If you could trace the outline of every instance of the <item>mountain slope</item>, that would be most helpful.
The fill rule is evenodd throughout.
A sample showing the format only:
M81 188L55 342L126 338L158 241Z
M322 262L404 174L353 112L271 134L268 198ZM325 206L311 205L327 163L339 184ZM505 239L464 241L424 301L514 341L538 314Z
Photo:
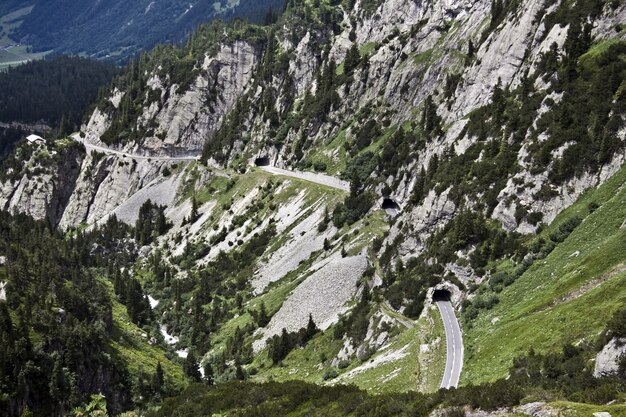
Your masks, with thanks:
M149 341L144 327L130 317L131 309L117 301L105 265L133 258L133 246L122 243L126 231L124 226L111 222L101 229L88 234L80 234L66 239L43 222L37 222L25 216L12 216L3 211L0 215L0 251L2 261L0 265L0 337L3 342L0 352L0 405L0 415L7 416L21 415L26 410L37 415L59 416L67 414L92 394L101 392L108 398L110 410L116 413L179 391L186 383L180 365L166 357L167 347L153 336ZM157 367L162 369L161 380L157 387L145 381L155 374ZM124 246L126 252L119 256L109 252L118 245ZM110 256L103 256L89 251L89 247L98 247Z
M24 17L20 25L10 36L19 43L31 45L34 51L50 51L73 54L85 54L97 58L123 59L136 54L140 51L152 48L158 42L182 42L186 37L198 24L218 18L227 19L238 17L262 23L271 8L278 12L283 9L283 0L265 0L261 2L248 0L238 1L182 1L178 0L158 1L141 0L129 3L123 1L87 3L74 0L36 1L6 6L10 10L32 5L32 10Z
M207 382L299 380L321 384L353 383L372 392L436 390L442 377L445 351L440 320L432 301L435 289L448 294L462 317L466 357L459 398L481 397L472 406L514 405L533 396L532 387L544 386L550 400L578 400L604 404L620 397L622 379L592 379L591 367L600 345L619 335L608 328L623 304L623 219L622 199L626 92L626 44L622 25L626 4L596 1L566 2L382 1L292 2L276 25L261 27L237 22L202 26L183 47L162 46L132 62L115 81L80 131L81 140L116 152L79 154L80 171L63 205L51 205L52 198L33 199L31 189L41 189L45 198L57 194L59 162L33 157L25 168L14 163L1 188L6 208L44 218L58 211L52 222L66 231L101 223L115 215L127 223L150 227L140 221L147 200L156 200L173 226L152 240L140 231L134 237L144 247L133 271L159 303L161 324L206 368ZM316 170L351 182L349 193L254 168L268 164L289 170ZM167 160L179 156L202 156L201 161ZM510 393L503 405L493 393ZM37 156L54 150L40 144Z

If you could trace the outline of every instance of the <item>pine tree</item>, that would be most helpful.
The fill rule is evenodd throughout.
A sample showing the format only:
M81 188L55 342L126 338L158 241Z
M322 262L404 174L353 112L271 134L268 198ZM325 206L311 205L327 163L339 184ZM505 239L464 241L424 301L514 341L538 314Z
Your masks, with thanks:
M433 97L429 95L426 99L423 110L421 123L424 130L427 134L432 134L436 137L441 136L443 133L442 126L441 128L442 121L441 117L437 113L437 107L432 98Z
M494 89L492 96L492 103L494 122L496 126L500 126L503 122L504 114L506 106L506 99L505 94L502 88L502 83L500 78L498 78L498 81Z
M245 379L245 374L243 370L241 365L237 359L235 362L235 371L236 379L240 381L246 380Z
M20 417L34 417L34 415L31 410L27 407L26 407L22 413Z
M201 382L201 375L196 357L193 351L189 351L189 352L183 366L185 373L192 381L197 382Z
M312 314L310 314L306 329L305 335L305 339L307 342L313 338L319 331L313 319Z
M490 26L491 28L495 28L500 22L503 15L504 8L502 0L492 0L491 7L491 21Z
M259 327L264 327L269 323L270 319L265 306L264 302L261 303L259 314L258 317L258 323L257 323Z
M68 382L65 373L60 355L56 355L55 361L49 383L49 390L51 398L56 402L56 407L58 411L59 415L64 415L64 405L69 396L70 391Z
M214 373L212 365L207 361L204 366L204 381L208 386L214 385Z
M423 165L416 179L411 198L411 202L414 204L418 204L421 203L424 197L425 189L425 180L426 174Z
M59 136L63 136L68 134L70 130L70 124L66 115L64 114L63 114L60 122L58 132Z
M469 38L468 45L468 50L467 54L465 58L465 65L468 66L472 61L475 55L475 47L472 40L470 39Z
M161 365L161 362L159 361L152 379L151 386L153 393L158 395L163 392L164 383L165 379L164 376L164 372Z
M349 76L353 74L354 70L357 68L361 61L361 57L358 45L354 42L347 52L344 64L344 73Z
M189 223L195 223L199 217L198 212L198 203L195 194L192 197L192 205L190 217Z

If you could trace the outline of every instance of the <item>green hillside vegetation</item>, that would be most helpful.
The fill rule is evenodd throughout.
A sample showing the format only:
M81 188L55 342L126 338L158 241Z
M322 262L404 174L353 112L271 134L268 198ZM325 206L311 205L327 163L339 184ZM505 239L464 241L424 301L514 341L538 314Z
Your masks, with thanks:
M409 416L425 416L437 408L444 408L443 416L465 416L463 406L468 405L486 410L495 410L499 408L518 404L525 391L529 393L536 392L535 388L527 385L523 388L516 384L520 381L503 381L487 386L472 387L433 394L408 393L404 394L371 395L353 386L343 386L323 387L296 381L282 383L272 382L263 384L241 383L232 383L211 387L195 385L184 391L181 396L166 400L158 411L148 413L149 417L205 415L252 416L282 415L287 416L361 416L366 417ZM597 406L564 401L555 401L547 404L565 417L576 417L599 411L609 412L615 416L623 416L626 411L623 405L611 405Z
M103 393L109 400L109 409L114 412L142 405L178 391L186 384L180 367L166 357L164 348L148 343L141 330L130 321L125 310L112 293L111 276L99 278L108 262L120 264L127 258L128 245L116 255L111 250L129 231L112 219L102 228L86 234L79 233L66 238L43 222L36 222L25 216L13 216L0 211L0 253L7 258L0 268L0 275L6 294L6 301L0 301L0 337L3 342L0 348L0 415L11 415L27 407L37 416L60 416L82 403L93 393ZM163 368L167 383L155 390L155 385L150 383L159 362ZM111 251L107 257L95 256L88 250L95 245Z
M102 88L95 103L112 121L101 140L110 145L138 145L153 132L136 123L145 106L168 100L146 86L153 75L184 92L202 72L198 64L225 44L246 40L261 58L253 83L205 146L201 162L168 165L162 176L182 175L175 203L191 206L178 231L166 217L166 208L150 201L142 205L133 228L112 217L103 226L60 232L41 222L0 212L0 278L7 295L0 307L0 415L62 416L75 407L105 407L112 414L134 409L151 416L425 416L442 406L442 417L464 416L464 407L492 410L543 400L566 417L604 411L626 416L626 361L621 360L616 376L593 378L594 357L609 340L626 336L626 167L597 188L589 190L550 223L513 194L505 203L516 204L515 223L535 225L537 232L529 235L506 231L492 216L510 179L522 191L547 178L533 199L548 203L570 179L595 176L625 148L620 138L626 107L626 42L616 39L593 44L591 26L604 1L563 2L546 17L546 24L569 24L563 52L553 47L540 56L538 71L525 75L514 89L497 83L488 104L466 115L467 123L456 139L473 142L459 155L452 144L424 162L425 151L443 141L448 128L439 112L462 82L460 67L472 64L478 45L469 44L467 56L457 50L442 92L425 97L410 121L394 126L395 111L381 95L348 117L339 113L341 90L348 91L380 45L353 43L344 62L323 61L314 75L317 88L298 101L289 71L290 55L281 49L276 32L283 25L293 25L292 39L312 36L313 51L321 56L344 19L335 1L289 1L278 25L256 26L239 20L202 25L183 45L162 45L132 60L110 85L125 93L116 107ZM0 77L9 98L0 102L0 112L10 120L55 122L61 135L74 131L96 85L109 82L114 70L75 57L27 64ZM356 286L357 294L334 325L322 332L312 318L302 329L273 336L259 353L252 350L259 334L322 257L355 255L366 251L370 264ZM251 284L259 267L288 242L297 222L281 231L278 215L307 217L320 209L319 233L335 227L338 232L294 269L257 294ZM442 323L427 291L447 280L469 296L460 307L466 355L460 389L438 390L446 353ZM419 236L411 217L390 218L376 203L406 184L414 184L402 206L405 212L420 208L434 192L455 208L435 221L427 236ZM248 167L248 161L268 146L283 151L284 162L293 168L323 172L350 181L349 193ZM66 154L27 144L5 161L3 179L33 178L42 167L22 165L31 158L52 167ZM495 0L483 40L522 3ZM434 49L400 59L402 65L425 71L439 52ZM250 119L267 125L267 141L250 138ZM467 267L481 282L464 284L450 266ZM335 360L345 344L364 348L347 359ZM414 33L393 32L382 44L397 40L402 46ZM389 337L379 351L364 347L383 332ZM137 46L121 44L109 49L101 53L124 55ZM372 14L381 0L361 1L363 15ZM66 140L55 143L75 153L84 152L82 145ZM166 345L161 326L178 339L174 346ZM208 89L207 106L219 99L220 91ZM327 139L309 140L332 123ZM78 78L79 91L67 93L71 77ZM280 211L300 199L297 213ZM50 73L63 80L60 86L50 85ZM538 177L528 181L516 175L525 171ZM149 256L138 257L144 246L152 244ZM154 311L146 294L160 300ZM355 1L344 0L340 4L352 11ZM209 157L224 167L208 168ZM88 74L73 72L75 62ZM21 132L3 133L9 141ZM441 32L458 30L446 23ZM423 246L418 256L406 256ZM212 213L201 214L205 203Z
M173 271L156 256L150 259L143 277L144 284L155 298L162 300L157 311L165 312L161 321L181 337L178 347L190 348L199 359L208 351L207 361L212 365L215 381L226 381L235 376L233 366L225 364L234 360L236 364L248 366L252 360L251 347L252 333L261 323L251 313L257 314L262 303L268 318L279 309L288 292L295 287L297 272L291 273L280 282L272 284L269 291L258 297L253 297L250 281L257 263L261 256L266 259L283 244L290 229L277 236L272 222L262 231L251 232L266 219L272 217L278 208L297 197L304 190L304 207L322 204L333 207L343 193L323 186L293 179L283 180L261 171L240 175L229 173L230 179L218 175L206 184L196 184L197 170L202 168L189 168L187 172L189 182L178 193L199 204L215 201L215 208L210 219L202 226L205 231L218 231L207 243L203 240L187 242L184 253L180 256L173 258L174 262L191 272L191 279L171 281ZM224 242L228 231L248 224L238 241L229 243L233 248L229 254L222 253L202 267L195 263L208 255L216 244ZM259 193L246 209L245 213L234 217L232 224L219 229L219 221L243 197L255 191ZM312 260L307 260L298 269L299 273L311 264ZM306 216L312 213L312 209L305 209L300 215ZM192 316L182 313L190 310L194 312ZM165 247L160 249L166 253L170 250Z
M462 381L476 383L505 376L511 360L516 356L532 348L538 351L553 351L560 348L558 343L586 343L592 345L615 311L626 304L626 293L623 289L626 278L625 230L622 226L626 217L626 188L626 168L622 170L600 187L585 194L571 207L566 210L534 240L531 246L539 250L534 254L537 259L529 269L506 288L482 288L476 297L484 299L494 296L500 301L487 311L482 310L476 319L466 322L467 363ZM574 220L580 224L560 243L559 226ZM509 264L505 263L498 267L498 272L510 276L516 272Z

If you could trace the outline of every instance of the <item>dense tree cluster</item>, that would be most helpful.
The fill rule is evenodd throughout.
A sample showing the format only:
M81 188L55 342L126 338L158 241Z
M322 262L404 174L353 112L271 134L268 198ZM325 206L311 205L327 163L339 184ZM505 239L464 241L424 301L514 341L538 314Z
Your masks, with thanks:
M117 71L112 65L96 61L75 57L58 57L50 59L30 62L0 73L0 122L9 123L17 122L32 125L42 124L54 129L61 134L67 134L77 130L88 107L96 98L100 88L108 85ZM12 152L17 142L29 134L32 129L28 131L16 128L0 128L0 159Z
M127 270L121 272L116 267L113 277L114 289L115 293L119 298L121 302L127 306L127 311L130 318L133 322L141 326L142 325L150 324L153 319L152 312L149 301L145 295L141 284L137 279L130 276Z
M403 394L371 395L353 386L334 385L330 387L295 381L280 383L271 382L262 384L242 383L223 384L213 388L195 384L177 397L166 400L161 408L148 415L155 417L175 415L207 415L222 414L264 416L314 413L315 415L334 416L388 417L395 416L427 416L436 408L446 408L449 416L466 415L459 407L469 407L486 411L516 406L525 398L536 398L537 394L553 400L583 401L596 404L606 404L617 399L626 387L625 380L619 377L598 379L592 378L590 367L593 363L588 360L588 351L582 347L564 346L561 353L538 355L531 350L528 355L515 359L508 379L429 394L411 392Z
M154 203L150 200L148 200L140 207L138 217L135 226L135 239L139 245L143 246L152 243L157 237L163 235L172 226L167 220L165 214L165 206L160 206Z
M620 87L626 73L626 43L619 42L609 46L606 50L583 59L579 57L590 48L589 28L581 29L581 25L571 24L565 46L566 55L558 61L556 72L546 69L547 76L556 75L555 90L563 94L563 98L558 103L554 103L552 111L545 114L538 120L536 137L543 132L549 139L543 143L538 140L531 149L533 162L537 170L548 170L551 180L559 184L588 170L595 172L612 159L615 153L625 146L617 134L624 124L623 114L626 110L626 95ZM561 157L555 160L551 155L560 147L565 147ZM548 52L548 61L552 52Z
M8 155L12 153L15 149L17 142L24 137L29 136L27 132L21 129L17 128L0 128L0 162Z
M34 221L24 216L12 216L0 211L0 252L6 255L6 265L0 267L0 279L6 282L6 301L0 301L0 338L3 342L0 347L0 415L19 416L27 407L37 415L60 416L82 401L88 393L101 392L119 399L113 407L123 406L128 400L125 396L130 388L126 368L107 352L107 342L112 330L112 306L106 287L86 266L93 265L87 248L91 239L80 237L65 240L44 223Z
M152 283L154 292L161 295L162 300L159 307L165 306L162 321L170 331L181 335L181 346L185 346L196 355L204 354L211 349L211 336L227 321L245 312L243 304L245 299L256 260L263 254L276 233L275 225L271 224L263 231L254 235L239 248L228 252L221 252L207 264L199 268L192 268L196 261L204 256L206 250L192 245L177 261L186 270L191 271L189 279L174 279L175 271L171 266L164 264L158 252L150 257L149 266L152 273ZM225 341L224 350L204 364L209 367L212 374L211 381L222 381L242 375L236 369L252 361L252 335L257 326L267 324L271 316L263 304L258 311L251 311L250 314L255 322L236 329ZM191 373L194 366L187 365Z
M111 348L113 340L123 345L129 341L120 340L120 323L114 320L115 296L124 304L131 320L147 330L153 323L152 313L140 281L128 272L136 260L136 247L131 238L134 230L111 216L106 223L87 232L71 231L65 236L54 230L45 222L39 222L22 215L12 215L0 210L0 254L7 257L0 266L0 281L4 286L6 301L0 300L0 381L0 416L19 416L27 410L37 416L60 416L68 413L94 393L103 393L108 400L109 411L116 412L153 401L175 392L176 386L164 375L163 366L150 370L142 368L131 373L129 365L118 350Z
M0 73L0 122L20 122L33 124L41 122L55 128L61 128L62 133L67 133L77 129L88 106L97 96L100 88L108 85L117 71L112 65L105 63L78 57L58 57L47 60L33 61Z
M275 335L267 341L268 347L268 354L271 359L273 364L280 364L294 348L305 346L319 331L310 314L307 326L302 328L296 332L288 332L283 328L281 335Z

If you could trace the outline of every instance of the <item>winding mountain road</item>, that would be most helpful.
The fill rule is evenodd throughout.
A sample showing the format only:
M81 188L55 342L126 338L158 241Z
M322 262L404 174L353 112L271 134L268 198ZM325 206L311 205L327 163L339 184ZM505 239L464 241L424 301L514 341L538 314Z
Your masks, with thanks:
M78 142L84 145L87 151L104 153L108 155L115 155L128 158L142 160L162 161L185 162L199 161L200 155L170 156L153 156L139 155L113 149L93 144L86 141L77 134L75 134L71 137Z
M455 314L454 309L450 301L440 300L435 302L439 309L444 325L446 336L447 354L445 370L440 387L445 389L454 388L458 386L463 364L464 351L463 346L463 341L460 326Z
M310 172L296 171L287 170L270 166L260 166L259 168L264 171L276 175L281 175L299 179L311 182L344 191L349 192L350 190L350 186L349 182L338 179L338 178L322 174Z
M342 191L349 192L350 188L349 182L341 180L335 177L317 173L287 170L270 166L261 166L260 169L274 175L282 175L307 181L337 189ZM96 145L86 141L77 134L70 136L76 141L84 145L88 152L101 152L106 154L140 160L183 162L191 162L200 160L200 155L170 156L150 156L133 154L128 152L115 150L107 147Z

